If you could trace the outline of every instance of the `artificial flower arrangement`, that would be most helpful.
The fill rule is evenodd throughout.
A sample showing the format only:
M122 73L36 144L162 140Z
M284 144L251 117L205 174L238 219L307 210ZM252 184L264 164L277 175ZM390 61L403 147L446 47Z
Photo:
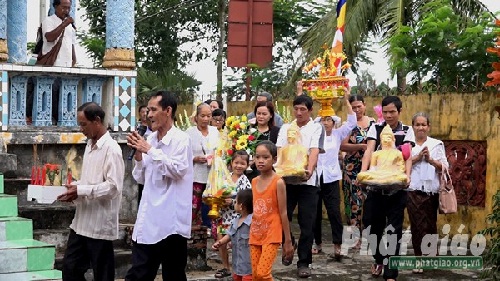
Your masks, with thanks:
M226 124L227 134L228 140L230 145L226 151L226 163L228 164L231 162L233 153L238 150L246 150L250 157L254 155L256 147L258 143L258 138L260 134L256 128L250 128L246 115L241 116L231 116L226 119Z

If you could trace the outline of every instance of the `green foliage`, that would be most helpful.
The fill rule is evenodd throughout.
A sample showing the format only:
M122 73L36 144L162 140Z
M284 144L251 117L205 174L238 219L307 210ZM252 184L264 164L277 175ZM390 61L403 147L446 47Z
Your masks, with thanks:
M149 93L160 90L166 90L177 94L180 104L184 104L193 103L195 91L201 83L194 78L193 75L187 75L181 72L178 72L167 69L157 72L149 71L143 68L138 69L137 77L139 86L138 93L138 104L146 104Z
M81 43L86 49L86 54L92 59L94 68L99 66L102 65L102 61L105 53L105 41L103 38L97 37L91 37L88 35L79 35L80 40L81 38Z
M478 82L482 83L486 82L486 75L493 59L485 51L487 47L491 45L494 35L490 32L491 26L491 15L486 13L475 19L471 19L462 25L459 20L460 16L455 13L450 0L438 0L427 3L418 11L421 16L413 26L401 26L398 32L388 40L388 50L391 55L389 62L393 75L400 71L413 74L413 83L420 84L430 74L430 82L438 83L443 86L450 86L465 85Z
M202 48L199 44L185 52L181 52L180 46L189 42L194 42L203 38L213 42L216 37L217 8L216 0L195 1L191 0L184 1L176 0L163 0L153 1L135 0L136 13L135 18L135 42L136 60L139 65L147 69L154 70L161 69L165 67L175 69L188 63L192 56L202 60L208 54L208 50ZM101 50L104 46L95 46L100 41L104 45L105 31L105 21L106 1L98 0L80 0L80 6L85 10L84 17L89 23L90 28L88 33L80 36L94 61L98 64L102 57Z
M487 216L487 220L491 225L491 226L479 232L480 233L491 238L489 246L487 252L483 255L484 266L485 268L481 274L481 277L486 278L493 278L493 280L500 280L500 191L496 191L498 192L493 196L493 208L492 213Z
M28 42L27 45L27 51L31 53L33 53L36 45L36 42Z

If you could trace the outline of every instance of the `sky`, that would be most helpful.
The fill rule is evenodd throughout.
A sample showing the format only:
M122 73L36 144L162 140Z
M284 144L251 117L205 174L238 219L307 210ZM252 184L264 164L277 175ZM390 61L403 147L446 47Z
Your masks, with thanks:
M185 68L186 73L194 74L196 79L202 82L198 94L201 100L208 99L211 92L216 91L216 66L214 60L216 54L213 52L209 58L199 62L193 62ZM383 54L383 50L378 46L374 46L375 53L370 57L374 64L370 66L368 65L361 65L359 70L368 70L373 76L377 83L385 82L390 78L389 74L387 61ZM51 0L28 0L28 33L28 41L33 43L36 39L36 33L40 20L40 12L39 5L40 1L45 1L47 8ZM78 55L78 65L85 67L92 67L92 63L90 59L86 58L85 49L79 45L75 48ZM481 0L492 12L496 12L500 11L500 0ZM82 19L82 11L77 11L75 24L78 30L88 30L88 25ZM351 80L351 85L355 85L356 76L351 73L346 76ZM391 87L395 86L395 81L390 79L389 86Z

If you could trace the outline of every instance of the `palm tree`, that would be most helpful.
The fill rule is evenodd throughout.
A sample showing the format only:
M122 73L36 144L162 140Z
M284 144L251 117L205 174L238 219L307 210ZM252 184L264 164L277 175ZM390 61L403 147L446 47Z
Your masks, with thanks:
M192 103L195 95L195 90L198 90L198 86L202 83L195 79L194 75L181 72L172 71L168 69L164 69L158 72L149 71L143 68L140 68L137 73L138 85L138 103L146 103L147 95L152 92L160 90L166 90L174 93L178 95L178 103L183 104Z
M366 40L370 35L382 38L382 42L387 42L389 38L399 33L402 26L414 26L419 18L419 12L425 4L434 0L347 0L346 24L344 34L344 51L351 61L358 57L361 51L366 48ZM319 20L311 27L306 31L299 42L303 49L304 58L308 61L317 56L321 50L321 46L326 43L330 44L333 40L337 17L335 8L332 4L331 10L326 13L324 17ZM450 0L452 6L455 12L464 24L471 18L475 18L480 16L485 12L489 12L486 6L479 0ZM405 87L405 79L406 73L401 72L397 72L398 88L404 91ZM393 54L386 52L387 57L391 57Z

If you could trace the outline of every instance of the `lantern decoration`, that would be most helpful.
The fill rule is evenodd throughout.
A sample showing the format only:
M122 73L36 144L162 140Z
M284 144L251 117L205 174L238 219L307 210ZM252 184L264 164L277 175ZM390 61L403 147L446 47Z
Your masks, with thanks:
M345 90L348 85L348 79L342 75L351 65L348 63L342 64L347 57L343 52L343 34L345 26L345 19L347 4L347 0L339 0L337 7L337 28L331 48L324 47L323 55L316 58L309 64L303 68L303 73L309 73L314 71L318 78L308 79L302 81L303 89L307 91L314 100L318 101L321 105L319 112L319 116L332 116L336 114L331 105L334 100L344 96Z

